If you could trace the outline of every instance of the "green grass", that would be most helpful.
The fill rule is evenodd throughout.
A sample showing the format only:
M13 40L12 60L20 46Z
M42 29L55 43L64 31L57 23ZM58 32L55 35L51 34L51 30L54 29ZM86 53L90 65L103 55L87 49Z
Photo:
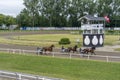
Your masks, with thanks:
M66 80L119 80L120 78L120 63L103 62L93 61L82 60L74 59L55 58L54 58L42 56L39 56L23 55L14 54L0 53L0 68L1 70L5 70L21 72L25 73L41 75L46 76L53 77L62 78Z
M36 43L42 42L42 44L38 44L41 45L43 44L43 46L45 42L47 44L52 43L50 44L54 44L58 45L58 41L62 38L69 38L73 45L77 44L76 43L76 41L79 37L80 41L80 45L81 47L83 42L82 35L75 34L77 35L69 34L46 34L42 35L33 35L19 36L19 39L18 37L14 37L14 38L22 41L26 40L24 41L32 41L30 42L34 41L38 42ZM114 45L118 44L119 46L120 42L119 38L120 36L116 35L105 35L105 40L104 41L105 45ZM49 43L47 43L48 41Z
M76 41L79 37L80 41L79 47L80 46L82 46L83 40L83 39L82 35L77 33L78 34L73 34L73 31L71 35L70 32L70 31L65 31L68 32L68 34L57 34L57 32L62 32L62 31L56 31L55 30L56 34L49 34L47 33L52 33L52 31L41 31L48 34L29 35L20 36L16 36L12 37L15 39L13 40L3 38L5 37L0 37L0 43L15 44L22 45L37 46L44 46L53 44L57 47L61 47L62 46L57 43L59 42L61 38L69 38L71 42L71 44L69 45L64 45L67 46L72 46L76 44L77 44ZM120 36L118 35L105 35L104 37L105 41L104 39L104 45L120 45L120 39L119 41ZM22 33L27 31L21 31L23 32L19 32ZM63 33L64 32L65 32L64 30ZM0 33L2 33L1 31ZM14 32L13 33L14 35Z
M115 44L120 45L120 39L119 41L120 36L118 35L105 35L105 40L104 41L105 45L117 45Z
M61 46L57 43L59 42L61 38L69 38L72 44L69 45L73 45L77 44L76 41L79 37L80 41L80 45L82 45L82 36L80 35L66 34L43 34L41 35L30 35L18 36L12 37L15 39L12 40L3 38L2 36L0 39L0 43L4 43L13 44L23 45L24 43L24 45L37 46L44 46L54 44L56 46ZM68 46L67 44L66 46Z
M120 51L120 48L117 48L114 50L119 51Z

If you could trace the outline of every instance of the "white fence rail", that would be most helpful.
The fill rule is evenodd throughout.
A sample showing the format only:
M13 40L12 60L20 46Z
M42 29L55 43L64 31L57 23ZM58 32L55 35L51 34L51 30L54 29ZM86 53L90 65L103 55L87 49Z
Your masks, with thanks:
M50 52L52 53L48 54L48 56L56 57L60 57L71 58L69 59L73 58L77 58L89 60L100 60L108 62L120 62L120 56L110 56L96 55L92 55L80 54L68 53L54 52ZM11 53L16 54L14 53L27 55L28 54L39 55L35 53L37 53L37 50L26 50L16 49L12 49L0 48L0 51L5 52Z
M6 78L6 80L12 80L10 79L15 80L61 80L63 79L53 78L49 78L42 76L38 76L26 74L19 73L15 72L1 71L0 72L0 79L2 76L2 79Z

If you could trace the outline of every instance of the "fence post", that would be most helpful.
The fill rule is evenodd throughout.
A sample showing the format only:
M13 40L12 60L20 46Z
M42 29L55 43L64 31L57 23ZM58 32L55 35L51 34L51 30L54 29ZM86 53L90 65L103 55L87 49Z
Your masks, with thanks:
M45 80L45 78L42 78L42 80Z
M13 48L13 51L12 49L14 55L15 51Z
M37 75L35 80L39 80L39 75L38 77Z
M55 57L54 52L52 52L52 57Z
M21 54L21 49L19 49L19 54Z
M71 52L70 54L70 60L72 57Z
M90 60L90 57L89 54L87 60Z
M0 76L2 73L2 71L0 71Z
M22 80L21 75L22 74L16 73L16 80Z
M109 58L110 57L106 56L107 62L109 62Z
M9 49L7 49L8 53L10 52Z
M22 52L25 56L24 52L26 51L22 50Z

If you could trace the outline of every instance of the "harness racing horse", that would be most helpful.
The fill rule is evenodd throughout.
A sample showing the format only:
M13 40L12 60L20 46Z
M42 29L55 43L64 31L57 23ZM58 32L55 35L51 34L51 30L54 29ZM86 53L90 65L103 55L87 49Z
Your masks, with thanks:
M82 55L83 54L87 54L91 53L92 56L93 54L96 55L95 52L95 47L91 47L93 48L88 48L81 50Z
M52 45L48 47L44 47L42 48L43 50L44 53L45 51L45 55L47 51L52 52L53 51L53 47L54 47L56 46Z
M76 45L73 47L64 48L62 45L61 51L64 52L72 52L70 51L74 52L72 53L77 52L77 50L78 46Z
M72 50L73 54L75 52L77 52L77 50L78 46L76 45L73 47L68 47L68 51L71 52Z

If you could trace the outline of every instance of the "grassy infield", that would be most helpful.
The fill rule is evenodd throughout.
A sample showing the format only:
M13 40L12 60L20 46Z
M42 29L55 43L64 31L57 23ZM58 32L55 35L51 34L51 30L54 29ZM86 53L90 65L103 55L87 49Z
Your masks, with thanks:
M29 56L13 54L8 54L0 53L0 69L3 70L7 70L21 72L35 74L40 75L49 76L66 79L69 80L119 80L120 78L120 63L110 63L95 61L80 60L74 59L69 59L57 58L53 58L42 56ZM33 35L27 36L13 37L17 40L9 40L2 38L1 37L0 42L7 43L22 44L26 43L26 45L31 44L29 45L34 45L38 46L39 45L54 44L57 46L59 46L57 42L58 41L63 37L68 37L75 45L75 39L79 36L81 42L82 40L82 36L76 35L64 34L59 34L59 36L55 34L50 35L46 34L48 35ZM118 40L119 36L104 36L106 37L105 40L106 41L105 44L118 44L119 42ZM49 41L49 43L46 43L47 42L45 41ZM44 39L46 40L43 41L43 39ZM51 40L52 38L52 42ZM44 43L42 42L46 42Z
M72 44L68 45L65 46L71 46L75 45L78 38L80 39L80 44L78 45L82 46L82 42L83 40L82 35L76 34L43 34L41 35L32 35L18 36L13 37L14 39L15 40L6 39L2 37L0 37L0 43L4 43L15 44L23 45L24 43L24 45L37 46L44 46L53 44L58 47L62 46L57 43L59 42L61 38L69 38ZM105 45L109 45L120 44L120 39L119 41L120 36L118 35L105 35L105 39L104 43Z
M72 59L56 58L47 57L43 56L39 56L23 55L14 54L0 53L0 69L3 70L17 71L18 72L28 73L40 75L49 76L53 77L62 78L68 80L119 80L120 78L120 63L115 63L94 61L80 60L76 59Z

